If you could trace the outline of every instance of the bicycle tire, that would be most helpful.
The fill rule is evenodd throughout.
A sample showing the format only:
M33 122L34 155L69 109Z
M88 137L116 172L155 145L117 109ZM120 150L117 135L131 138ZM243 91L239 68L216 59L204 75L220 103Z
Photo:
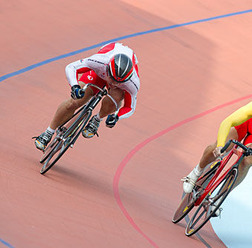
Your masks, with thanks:
M185 232L186 236L190 236L194 234L200 230L209 220L215 213L219 208L228 195L231 191L237 178L238 174L238 170L237 168L233 168L213 190L205 197L197 209L188 223ZM212 212L211 209L212 206L216 206ZM215 205L216 201L218 203ZM214 192L217 191L217 193Z
M60 149L62 145L62 139L52 151L47 158L44 163L40 171L41 174L43 174L47 172L58 160L56 156L55 160L52 161L54 162L49 163L52 158L53 158L55 154L57 154Z
M47 157L46 161L45 162L40 171L41 174L44 174L56 164L56 163L68 149L77 139L81 132L91 116L91 111L86 111L81 118L79 116L75 121L66 131L60 138L60 140L58 143ZM54 156L54 155L58 153L58 155L55 159L51 161L51 160Z
M196 199L193 199L193 193L188 193L190 194L184 194L182 199L177 209L174 214L172 221L175 225L177 223L185 217L191 210L194 206Z
M174 214L172 221L175 225L177 223L185 217L193 208L195 203L199 197L202 190L204 190L209 181L211 180L217 169L220 164L219 160L216 162L212 163L202 176L198 180L193 190L193 193L185 194L184 194L182 199L179 205Z
M57 135L48 145L45 150L43 155L40 160L40 163L44 163L45 161L54 150L54 149L60 141L60 137Z

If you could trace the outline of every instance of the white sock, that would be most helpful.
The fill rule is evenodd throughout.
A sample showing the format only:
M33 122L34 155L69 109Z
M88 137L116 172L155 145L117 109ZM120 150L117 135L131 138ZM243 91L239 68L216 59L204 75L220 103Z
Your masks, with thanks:
M54 131L51 127L50 129L50 125L46 130L46 132L52 135L55 133L55 129Z
M198 176L200 176L202 174L203 170L199 165L198 163L197 165L194 169L195 174Z

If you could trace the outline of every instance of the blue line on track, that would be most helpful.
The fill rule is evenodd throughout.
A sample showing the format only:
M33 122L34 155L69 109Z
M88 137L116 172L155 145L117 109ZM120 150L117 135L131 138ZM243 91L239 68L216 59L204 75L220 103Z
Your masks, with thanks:
M162 31L181 27L195 24L214 20L242 14L251 13L252 9L247 10L243 11L212 17L184 23L180 24L177 24L165 27L150 30L141 32L139 32L129 35L122 36L117 38L106 41L81 49L68 53L40 62L24 68L8 74L4 75L0 77L0 82L1 82L7 79L26 72L32 70L36 68L64 58L68 57L87 51L104 45L110 42L115 42L121 40L139 36L148 34ZM6 247L11 248L15 248L5 241L1 239L0 238L0 242L4 244ZM207 244L206 245L208 248Z
M37 63L24 68L11 73L9 73L0 77L0 82L1 82L7 79L26 72L32 70L36 68L50 63L58 60L78 54L87 51L104 45L110 42L115 42L121 40L139 36L162 31L181 27L195 24L214 20L233 16L238 15L250 13L252 12L252 9L247 10L243 11L212 17L184 23L181 24L177 24L165 27L150 30L136 33L119 37L114 39L109 40L81 49L68 53Z
M6 246L6 247L10 248L14 248L14 247L10 245L10 244L5 241L1 239L0 238L0 242Z

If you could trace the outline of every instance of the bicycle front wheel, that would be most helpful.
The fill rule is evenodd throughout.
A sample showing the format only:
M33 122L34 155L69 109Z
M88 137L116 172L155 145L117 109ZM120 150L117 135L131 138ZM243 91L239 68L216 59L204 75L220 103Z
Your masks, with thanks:
M40 171L41 175L47 172L52 166L56 164L56 163L62 156L67 150L70 146L74 144L81 132L83 128L86 124L91 116L91 112L87 111L84 115L78 118L77 119L62 135L59 139L59 140L53 147L52 151L48 154L46 159L44 159L44 164ZM59 154L56 156L54 155Z
M185 217L193 208L197 200L209 182L212 178L221 162L217 161L208 166L208 167L204 173L198 180L195 185L193 190L192 193L186 194L183 195L183 198L174 215L172 221L173 223L177 223Z
M237 168L233 168L224 178L214 189L214 190L209 193L203 200L190 220L187 225L185 232L186 236L190 236L194 234L202 228L215 213L219 208L227 196L231 191L237 178L238 174L238 172Z
M58 160L59 158L58 159L59 154L53 161L52 159L60 150L62 146L63 142L61 139L59 142L57 142L53 149L49 152L44 160L44 163L42 169L41 167L40 173L43 174L47 172ZM52 161L50 164L51 159Z
M44 163L47 158L53 153L56 147L60 141L60 140L59 136L56 136L49 144L46 148L43 155L40 160L40 163Z
M194 204L197 199L194 199L193 197L193 193L188 193L190 194L184 194L183 198L174 214L172 221L173 223L177 223L185 217L191 210L194 206Z

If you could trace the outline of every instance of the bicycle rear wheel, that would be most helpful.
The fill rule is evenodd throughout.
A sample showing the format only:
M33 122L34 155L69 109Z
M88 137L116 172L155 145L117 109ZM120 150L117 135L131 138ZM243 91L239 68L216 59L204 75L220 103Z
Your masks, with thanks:
M187 225L185 232L186 236L190 236L194 234L202 228L215 213L219 208L225 199L232 189L238 175L238 171L237 168L233 168L219 184L219 185L215 187L213 191L208 194L203 200L190 220Z
M205 188L208 183L212 178L216 171L220 163L219 161L209 165L209 167L205 172L202 177L199 178L192 192L193 193L185 194L184 193L183 198L174 214L172 221L172 222L176 224L177 223L181 220L192 210L195 205L195 203L201 194L201 193Z
M81 115L75 121L58 139L58 141L56 141L55 145L53 145L51 150L46 154L48 155L44 155L46 158L40 160L45 161L43 166L40 171L41 175L42 174L46 173L49 169L51 169L67 150L70 146L74 144L81 132L91 116L91 111L87 111L83 114L79 114ZM56 156L54 155L59 154Z

